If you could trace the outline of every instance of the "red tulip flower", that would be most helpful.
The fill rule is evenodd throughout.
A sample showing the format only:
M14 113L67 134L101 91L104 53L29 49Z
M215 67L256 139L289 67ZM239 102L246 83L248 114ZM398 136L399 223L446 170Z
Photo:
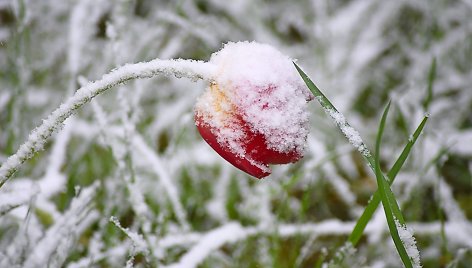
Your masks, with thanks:
M216 74L210 86L198 100L195 109L195 119L196 125L203 139L221 156L236 167L257 178L267 177L271 172L268 164L285 164L295 162L302 158L307 136L309 131L308 122L307 102L314 97L306 88L292 64L292 60L270 46L253 42L227 43L220 51L212 55L210 62L216 66Z

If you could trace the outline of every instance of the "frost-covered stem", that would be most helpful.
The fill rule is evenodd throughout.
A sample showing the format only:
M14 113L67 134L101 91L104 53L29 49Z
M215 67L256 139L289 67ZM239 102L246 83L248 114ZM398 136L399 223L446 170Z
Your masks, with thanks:
M366 160L372 170L374 166L374 159L371 153L365 144L360 136L359 132L350 125L345 118L343 114L338 111L335 107L329 100L318 88L303 70L295 63L294 64L295 67L304 81L308 87L312 92L317 100L321 105L327 115L330 116L346 138L348 139L349 143L355 147L361 154Z
M331 103L327 103L325 98L317 97L317 100L321 103L324 110L327 115L330 116L346 138L348 139L349 143L355 147L367 161L370 166L373 167L373 161L371 152L370 152L360 136L359 132L350 125L346 120L343 114L336 109Z
M91 82L82 87L70 98L54 111L35 129L31 132L26 142L21 145L16 153L7 159L0 168L0 188L8 180L25 161L33 157L34 154L42 149L44 144L55 131L63 125L61 124L79 108L101 93L117 85L133 79L142 78L150 78L160 74L169 75L173 75L179 78L186 77L195 81L199 79L211 80L214 70L213 65L207 62L181 59L175 60L165 60L155 59L155 60L133 64L127 64L114 70L107 74L97 81Z
M399 220L394 217L395 224L397 228L401 241L403 244L411 261L412 261L413 267L417 268L421 268L422 266L420 262L420 254L416 244L416 240L413 235L412 230L412 229L403 224L401 224Z
M133 258L137 253L143 252L146 256L148 253L148 246L145 240L141 234L134 232L127 228L122 227L122 226L117 218L113 216L111 216L109 220L111 222L130 238L132 242L133 248L131 254Z
M43 267L49 266L54 267L61 267L74 243L73 241L77 240L82 232L100 217L98 211L94 210L93 197L94 199L98 186L97 182L82 190L79 196L73 199L69 209L59 218L55 222L44 234L41 239L36 244L33 250L29 253L22 266L26 268Z

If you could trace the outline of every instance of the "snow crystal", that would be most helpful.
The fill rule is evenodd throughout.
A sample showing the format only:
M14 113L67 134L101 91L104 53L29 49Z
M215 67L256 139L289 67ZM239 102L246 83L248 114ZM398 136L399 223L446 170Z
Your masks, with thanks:
M360 135L358 131L348 124L343 114L333 109L325 108L325 112L335 121L336 125L340 128L342 132L353 146L363 155L367 157L371 155L369 150L367 148Z
M247 235L241 225L237 223L229 223L221 227L215 229L206 234L194 247L181 258L179 262L168 267L176 268L181 267L189 268L190 267L195 267L203 261L206 257L208 255L226 243L236 242Z
M353 265L352 261L353 263L352 257L356 254L357 250L356 249L351 242L346 242L344 245L339 248L335 254L334 259L331 260L328 266L329 267L337 267L336 262L344 264L350 263L352 265Z
M98 186L97 182L82 190L80 195L74 198L71 203L68 210L58 218L56 218L54 224L48 228L39 241L34 244L34 249L26 257L22 266L27 268L34 267L61 267L70 252L75 241L78 239L85 229L89 228L92 223L96 221L99 217L98 211L93 208L93 202Z
M350 190L349 185L345 180L338 175L336 169L334 165L330 163L326 164L321 168L327 173L325 174L330 174L328 182L329 182L337 193L337 194L341 200L343 200L346 204L351 205L355 204L356 200L356 197L352 191Z
M311 99L312 95L306 88L292 64L292 60L271 46L254 42L243 42L233 43L229 42L221 50L213 54L209 62L216 67L214 82L196 103L196 114L203 117L204 121L220 131L217 136L219 142L228 146L237 155L242 156L246 154L240 144L246 139L246 134L235 121L237 116L241 116L243 120L247 123L252 131L263 134L269 148L279 152L295 151L302 155L309 130L308 121L307 100Z
M412 234L412 230L405 225L402 225L395 217L395 223L397 227L398 231L398 233L403 244L404 245L408 255L412 261L415 268L416 267L422 267L420 263L420 255L418 249L416 245L416 241Z
M15 208L27 203L38 194L40 190L36 184L32 184L24 183L25 185L21 181L15 185L17 187L3 187L0 191L0 215L3 215L9 211Z
M184 230L188 230L190 228L187 218L185 210L181 202L180 202L178 189L174 183L164 164L160 158L146 143L140 135L134 135L133 137L132 144L135 149L135 151L140 152L144 156L143 159L147 160L148 164L155 172L159 177L161 181L179 222L180 222Z
M135 252L132 252L133 255L137 253L142 252L146 254L148 253L148 251L146 243L143 237L139 234L130 230L127 228L122 227L119 221L116 217L112 216L111 216L109 220L116 226L124 232L131 240L133 244L133 251Z

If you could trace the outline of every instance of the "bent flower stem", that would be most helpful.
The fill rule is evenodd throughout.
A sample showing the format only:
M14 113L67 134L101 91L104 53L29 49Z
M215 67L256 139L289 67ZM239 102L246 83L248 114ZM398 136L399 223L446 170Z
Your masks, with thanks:
M200 61L178 59L176 60L166 60L156 59L151 61L125 65L115 69L98 80L87 84L79 89L73 96L63 103L55 110L36 128L30 134L26 142L21 145L16 153L10 156L0 167L0 188L4 185L25 161L30 159L39 151L43 149L44 145L51 136L57 129L61 128L64 121L69 117L78 109L106 90L130 80L141 78L151 78L160 74L170 76L172 75L179 78L186 77L194 81L201 79L212 82L215 68L211 63Z

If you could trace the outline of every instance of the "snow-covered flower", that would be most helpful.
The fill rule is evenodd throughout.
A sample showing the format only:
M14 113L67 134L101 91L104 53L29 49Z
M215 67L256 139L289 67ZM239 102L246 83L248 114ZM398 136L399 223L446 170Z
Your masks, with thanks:
M238 168L255 177L262 178L271 174L269 164L285 164L297 161L302 158L307 136L309 131L307 104L313 97L294 68L291 59L271 46L254 42L238 42L236 43L227 43L220 51L213 54L209 62L217 67L213 81L209 87L198 100L195 107L195 117L196 125L202 137L213 149L225 159Z

